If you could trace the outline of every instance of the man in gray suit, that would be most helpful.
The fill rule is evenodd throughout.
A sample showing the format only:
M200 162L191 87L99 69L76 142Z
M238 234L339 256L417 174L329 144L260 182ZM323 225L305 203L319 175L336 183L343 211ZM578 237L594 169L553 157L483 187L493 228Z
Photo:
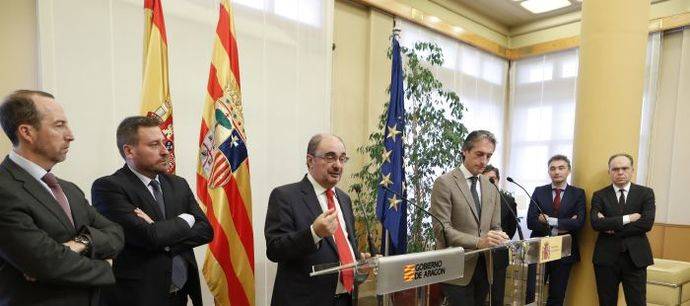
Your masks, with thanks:
M74 139L63 110L50 94L38 91L20 90L7 97L0 107L0 124L14 146L0 166L0 305L10 305L93 306L98 304L98 287L113 284L115 280L111 267L113 257L123 248L123 234L122 229L99 214L90 206L81 190L73 183L59 179L50 171L54 165L65 160L70 144Z
M501 244L510 238L501 229L501 217L500 196L496 188L492 186L488 178L481 175L495 150L496 140L490 131L478 130L470 133L466 138L462 147L463 162L461 166L437 178L432 191L431 212L441 220L442 224L434 221L433 225L438 249L461 246L466 250L483 249ZM443 283L443 291L452 306L465 305L483 305L489 290L487 261L483 255L471 255L466 258L463 278Z

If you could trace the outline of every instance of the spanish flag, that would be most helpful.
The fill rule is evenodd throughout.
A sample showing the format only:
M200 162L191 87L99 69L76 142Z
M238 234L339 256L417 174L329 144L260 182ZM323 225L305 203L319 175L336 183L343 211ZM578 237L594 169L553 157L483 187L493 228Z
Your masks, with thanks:
M215 304L239 306L254 305L254 253L252 223L252 212L249 165L242 109L237 45L231 9L227 0L221 0L219 14L207 88L207 93L202 114L199 143L199 156L197 172L197 194L206 209L206 213L214 231L214 239L209 245L203 269L203 273L209 287L215 298Z
M161 121L160 127L163 132L165 146L170 151L170 165L169 172L174 174L175 170L174 135L173 128L173 110L170 97L168 74L167 42L164 18L161 4L161 0L145 0L144 4L145 12L144 51L143 76L143 86L142 93L141 114L147 116L156 118Z

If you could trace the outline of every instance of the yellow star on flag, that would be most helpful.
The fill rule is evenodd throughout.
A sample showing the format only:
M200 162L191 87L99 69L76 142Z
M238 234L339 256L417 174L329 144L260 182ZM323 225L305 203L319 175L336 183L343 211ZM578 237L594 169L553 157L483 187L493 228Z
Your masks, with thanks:
M396 195L392 195L394 196L388 199L389 203L389 208L392 208L396 210L397 212L398 208L398 204L402 201L400 200L398 200Z
M388 162L390 162L390 158L392 153L392 150L388 150L385 148L384 147L383 158L383 163Z
M397 135L401 133L401 131L397 130L397 124L393 126L388 126L388 137L393 139L395 142Z
M393 183L390 176L391 176L390 172L389 174L385 175L384 174L380 184L381 185L387 188L389 188L392 183Z

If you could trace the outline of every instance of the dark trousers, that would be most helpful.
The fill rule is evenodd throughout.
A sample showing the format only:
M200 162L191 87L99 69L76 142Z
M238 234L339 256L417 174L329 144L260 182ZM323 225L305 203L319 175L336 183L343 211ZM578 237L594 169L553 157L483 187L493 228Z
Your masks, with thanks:
M615 264L610 266L594 265L594 267L599 303L602 306L617 306L619 284L622 282L626 304L629 306L642 306L646 305L646 286L647 272L646 267L636 267L632 261L628 252L620 253L619 259Z
M508 262L508 257L509 257L507 249L496 249L493 255L493 282L491 285L491 306L503 306L505 293L505 286L506 274Z
M188 301L188 284L185 284L182 289L179 290L173 293L170 293L169 298L169 304L167 305L174 306L186 306Z
M336 300L335 298L334 306L351 306L352 304L352 295L348 293L346 293L342 294L336 295Z
M549 281L548 295L546 305L551 306L558 306L563 305L570 273L572 267L572 263L566 263L561 260L546 263L544 279ZM536 277L536 265L529 265L528 273L526 299L526 303L530 303L534 301L535 297Z
M442 284L442 289L449 302L449 306L483 306L489 290L485 258L481 255L477 262L473 276L469 284L465 286L461 286L446 284Z

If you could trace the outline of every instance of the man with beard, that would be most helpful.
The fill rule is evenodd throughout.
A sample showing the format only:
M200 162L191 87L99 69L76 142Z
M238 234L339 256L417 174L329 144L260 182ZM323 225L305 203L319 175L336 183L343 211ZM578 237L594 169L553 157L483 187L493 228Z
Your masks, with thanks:
M343 306L352 305L352 292L354 288L354 271L350 269L334 274L312 277L308 276L314 265L338 263L347 264L354 262L360 257L367 258L368 254L359 254L355 235L354 218L350 197L335 185L340 181L344 166L349 159L346 154L345 146L339 137L328 134L316 134L308 143L306 158L308 172L300 182L277 187L271 192L265 223L266 252L268 259L278 264L271 302L271 306Z
M83 193L75 184L58 178L51 171L55 165L65 160L70 144L74 138L63 109L48 92L28 90L19 90L8 96L0 107L0 122L5 133L14 146L0 166L0 305L30 306L35 305L70 306L94 306L98 304L98 287L115 283L111 266L113 257L122 249L123 241L122 229L99 214L90 206Z
M572 238L571 255L562 259L546 263L546 273L545 278L549 283L548 297L546 305L551 306L563 305L570 273L573 264L579 262L580 258L578 239L578 233L584 224L586 211L585 204L585 193L583 189L568 184L567 180L571 170L570 160L566 156L558 154L551 157L548 162L548 173L551 180L550 184L536 187L532 195L532 201L528 209L527 222L528 228L532 230L531 237L543 237L570 234ZM527 295L529 300L534 298L536 275L536 265L530 265L528 277Z
M169 166L169 152L164 143L159 121L150 117L134 116L123 120L117 128L117 144L119 152L125 160L125 165L113 174L96 180L92 187L93 204L103 215L125 228L125 247L114 263L114 270L117 283L115 287L105 291L102 305L134 306L139 305L186 305L189 297L195 305L202 305L199 276L193 248L210 242L214 234L206 217L202 211L186 181L181 177L167 173Z

